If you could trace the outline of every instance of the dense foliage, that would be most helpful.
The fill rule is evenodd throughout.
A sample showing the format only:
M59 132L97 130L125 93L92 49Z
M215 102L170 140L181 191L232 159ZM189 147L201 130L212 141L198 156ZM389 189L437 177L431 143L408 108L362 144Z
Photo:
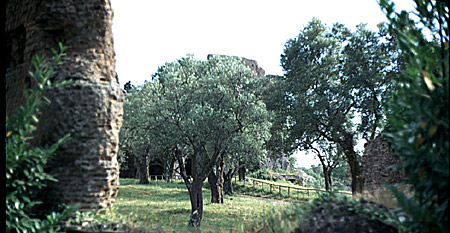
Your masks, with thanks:
M239 58L215 56L206 61L195 60L191 55L160 67L153 80L145 83L141 89L132 89L127 95L124 118L124 142L122 147L126 146L141 155L161 156L165 150L178 161L181 175L189 191L192 210L189 225L194 226L199 226L202 218L203 208L202 188L203 182L220 161L231 165L241 156L253 156L264 153L263 146L265 139L269 137L268 130L270 126L265 105L261 99L259 79L254 78L254 74ZM148 159L144 159L144 164L148 164Z
M30 90L25 90L24 94L26 101L25 105L21 106L17 109L15 114L6 117L6 219L6 232L56 232L58 229L57 224L65 218L73 211L74 207L66 208L60 213L53 212L45 216L37 211L36 208L42 202L36 198L37 193L46 186L46 182L51 181L55 182L58 180L44 171L48 159L52 154L70 135L67 135L54 144L44 147L36 147L32 145L33 134L39 121L39 109L50 102L45 96L45 92L49 89L58 87L66 84L68 82L61 82L51 83L51 79L55 74L54 68L59 64L64 55L65 48L60 43L60 52L53 51L55 55L50 62L43 56L37 56L33 58L33 64L36 71L28 73L36 80L36 85Z
M360 158L355 148L357 138L373 139L380 130L384 114L382 110L382 102L386 100L395 73L399 69L398 60L399 53L395 46L395 39L388 34L384 25L380 23L378 33L367 30L363 24L358 26L356 31L352 32L341 24L336 23L330 28L323 24L320 20L315 18L302 30L296 38L288 40L281 58L281 64L285 73L284 78L287 106L287 120L291 137L304 151L313 149L325 151L335 150L338 155L343 154L350 167L352 178L352 192L362 192L363 186L362 168ZM334 153L324 153L330 158ZM358 118L361 124L356 124Z
M390 132L387 136L391 148L402 160L402 164L407 180L412 186L413 195L409 197L394 188L393 190L399 200L399 204L411 217L408 222L408 232L448 232L449 222L449 198L450 194L449 179L449 31L448 27L449 17L448 5L444 2L416 1L416 6L418 21L414 21L415 16L410 16L407 12L395 13L393 3L384 0L379 2L390 21L390 31L398 37L399 46L406 55L406 71L399 75L395 93L387 106Z

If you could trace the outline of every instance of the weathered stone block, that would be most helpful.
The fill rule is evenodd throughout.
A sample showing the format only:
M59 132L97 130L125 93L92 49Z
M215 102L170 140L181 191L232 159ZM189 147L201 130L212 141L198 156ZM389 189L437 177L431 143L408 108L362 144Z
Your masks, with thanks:
M400 158L392 154L380 134L374 140L368 141L365 145L365 149L363 157L363 173L365 184L365 188L369 191L374 189L378 189L381 184L392 183L397 183L404 178L403 171L397 171L397 165L401 162Z
M256 73L256 77L261 78L265 76L265 70L261 67L258 65L257 61L245 58L241 58L243 61L245 65L246 65ZM208 53L207 59L209 60L212 56L216 56L227 57L227 55L209 54Z

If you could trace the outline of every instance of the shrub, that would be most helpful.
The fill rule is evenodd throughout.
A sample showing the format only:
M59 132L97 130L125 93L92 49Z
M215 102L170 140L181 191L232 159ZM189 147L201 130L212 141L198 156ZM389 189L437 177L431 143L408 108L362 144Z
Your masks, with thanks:
M406 70L403 74L399 75L394 94L387 107L388 111L388 121L390 128L390 133L386 134L390 147L396 155L401 156L402 164L407 180L412 186L413 195L409 196L395 188L391 188L398 200L398 204L410 215L411 219L407 222L408 232L448 232L449 214L449 103L449 46L448 23L449 12L445 2L437 1L422 1L416 0L418 22L412 21L407 12L394 13L394 4L384 0L379 3L385 11L390 23L390 32L396 37L401 49L405 56Z
M58 230L57 224L71 213L75 207L66 208L60 213L53 212L46 216L42 216L33 209L42 202L35 198L38 191L45 187L47 181L58 181L44 171L47 159L70 135L67 135L54 144L46 147L34 147L31 142L38 120L39 109L44 105L49 103L49 100L43 95L48 89L64 85L68 82L51 83L50 79L55 75L54 67L60 63L64 56L65 47L60 44L60 52L53 51L55 55L50 63L44 56L36 56L33 60L35 71L29 74L35 79L36 84L32 89L23 91L26 99L25 105L19 107L14 115L6 116L6 210L6 232L52 232Z
M131 212L127 215L123 215L119 214L117 208L109 207L103 207L94 212L90 211L86 212L82 212L76 211L73 218L69 219L67 223L66 229L71 229L80 231L101 232L124 231L129 231L134 228L138 221L140 220L138 216Z
M404 212L391 210L382 205L377 204L361 199L351 199L346 196L340 195L334 191L330 192L319 192L319 197L313 200L309 207L311 210L308 214L308 219L301 224L300 228L307 232L396 232L402 229L402 223L405 219Z

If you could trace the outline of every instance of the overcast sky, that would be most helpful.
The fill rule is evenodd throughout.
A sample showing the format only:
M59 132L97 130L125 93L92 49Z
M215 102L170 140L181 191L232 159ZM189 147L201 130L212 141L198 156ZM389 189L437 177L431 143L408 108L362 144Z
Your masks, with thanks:
M129 80L134 85L144 84L144 80L151 80L151 74L156 72L157 68L167 62L171 62L188 54L193 54L196 58L206 60L207 54L217 54L232 55L256 60L261 67L269 74L282 75L283 71L280 65L280 56L283 52L285 42L289 39L297 36L299 32L314 17L318 18L329 27L336 22L344 24L353 31L359 23L366 23L368 29L376 31L378 23L387 21L376 0L258 0L229 0L225 1L207 0L111 0L114 15L112 27L116 57L116 69L121 87ZM414 5L413 0L395 0L397 10L403 9L412 10ZM303 154L298 157L302 162L297 165L308 167L319 162Z

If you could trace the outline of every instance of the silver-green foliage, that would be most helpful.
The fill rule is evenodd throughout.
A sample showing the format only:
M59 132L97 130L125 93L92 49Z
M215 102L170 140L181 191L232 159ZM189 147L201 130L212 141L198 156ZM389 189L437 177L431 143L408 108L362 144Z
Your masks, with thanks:
M261 98L260 80L254 77L254 73L237 57L213 57L206 61L196 60L191 55L160 67L153 77L153 81L147 81L142 87L133 89L128 93L124 109L124 126L121 140L135 153L147 152L155 156L161 156L163 151L177 151L178 162L182 163L181 156L185 159L193 159L192 180L184 179L190 192L197 192L220 156L225 153L235 154L241 152L248 155L252 152L262 153L264 141L269 137L269 115Z
M152 145L150 149L158 151L165 147L182 144L209 153L219 146L235 152L237 149L246 150L241 145L256 146L261 148L264 140L269 137L268 130L268 114L264 105L259 96L258 82L249 68L245 66L239 58L229 57L230 58L215 57L207 61L201 61L189 56L167 64L159 68L152 81L147 81L142 87L134 89L127 94L124 115L124 127L132 130L122 140L129 140L133 148L144 148L148 143ZM253 144L249 145L253 138L260 139ZM234 145L232 149L228 147Z

